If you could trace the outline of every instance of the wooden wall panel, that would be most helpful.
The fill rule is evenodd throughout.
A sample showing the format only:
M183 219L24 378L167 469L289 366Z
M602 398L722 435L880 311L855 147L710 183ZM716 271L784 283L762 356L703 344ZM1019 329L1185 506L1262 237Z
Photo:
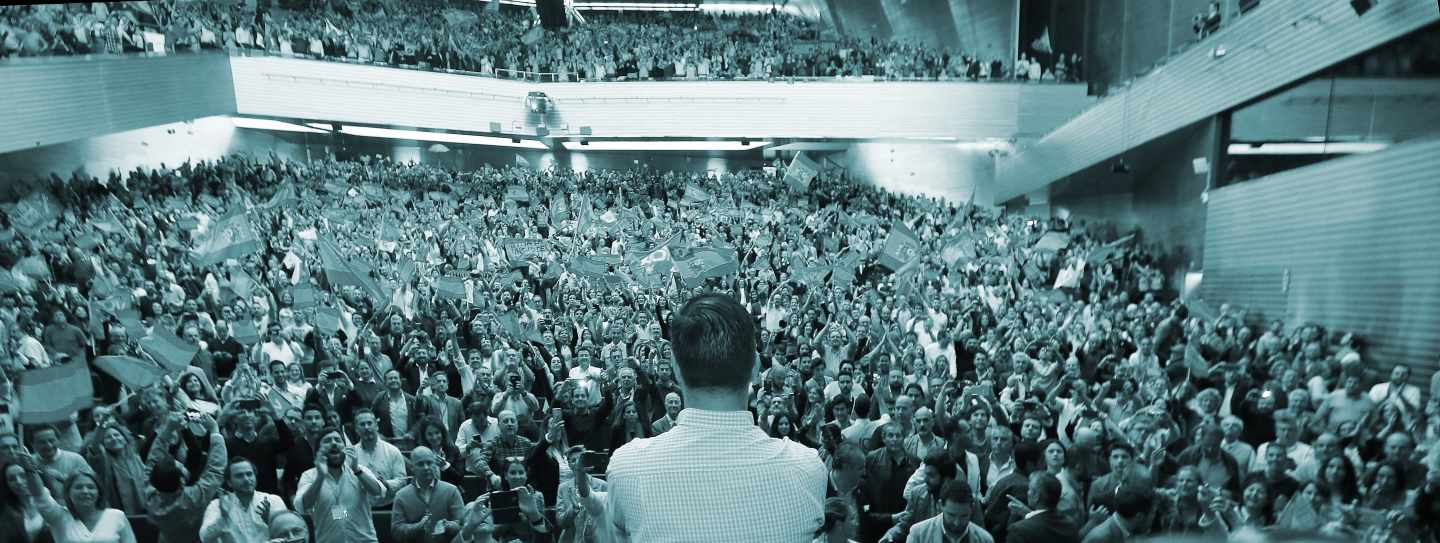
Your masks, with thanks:
M25 59L0 63L0 101L7 128L0 132L0 153L36 147L169 123L234 112L235 100L228 56L207 54L140 58L132 57L68 57Z
M265 58L234 58L233 66L239 113L252 115L486 132L491 122L500 122L508 133L515 122L521 122L526 134L533 134L539 119L526 112L523 101L527 91L544 91L554 102L554 111L546 120L548 126L591 126L595 137L794 137L851 138L954 137L963 139L1010 138L1022 133L1045 133L1091 104L1082 85L1037 85L949 82L924 83L830 82L777 83L757 82L645 82L532 84L469 76L295 59Z
M1137 80L1129 89L1117 92L1049 134L1029 148L997 163L997 195L1002 201L1019 196L1116 155L1125 150L1249 101L1440 19L1440 11L1431 0L1395 0L1377 3L1364 17L1357 17L1347 1L1269 0L1200 44L1171 60L1167 65ZM1210 49L1223 44L1229 54L1220 58L1211 58Z
M1393 147L1384 151L1338 159L1211 191L1205 237L1204 295L1207 300L1245 305L1266 319L1283 319L1290 323L1317 322L1329 328L1356 332L1370 342L1369 363L1383 368L1398 363L1411 365L1417 377L1427 379L1435 371L1440 353L1440 235L1440 183L1435 183L1435 172L1440 170L1440 140L1430 139Z

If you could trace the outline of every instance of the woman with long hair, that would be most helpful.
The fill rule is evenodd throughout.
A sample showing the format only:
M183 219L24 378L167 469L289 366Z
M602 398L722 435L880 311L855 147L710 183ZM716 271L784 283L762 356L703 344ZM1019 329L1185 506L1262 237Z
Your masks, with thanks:
M29 474L24 464L18 460L13 459L0 464L0 476L4 477L0 485L0 541L23 543L35 543L43 534L45 522L39 511L36 498L30 491L28 480Z
M610 449L615 450L632 440L639 438L646 438L653 437L651 425L643 421L638 412L636 405L633 401L625 401L612 421Z
M90 433L83 447L84 456L95 472L96 483L105 502L112 504L127 514L141 515L146 513L144 498L150 471L140 456L136 441L124 426L114 422L106 422Z
M38 466L32 456L27 466L29 493L36 497L40 513L56 543L136 543L136 539L128 519L122 510L108 508L95 477L87 472L80 472L73 475L64 482L62 496L65 504L58 503L43 482Z
M1080 485L1068 466L1068 451L1065 445L1055 439L1049 439L1040 443L1044 469L1059 480L1061 484L1061 496L1055 511L1070 518L1076 525L1083 526L1086 520L1086 513L1084 509L1079 491Z
M1353 505L1359 498L1358 478L1354 467L1348 459L1340 455L1335 455L1324 460L1317 476L1317 485L1321 496L1329 507L1337 511L1347 506Z
M183 397L188 406L202 413L213 415L219 411L220 404L219 398L207 377L198 368L190 367L180 377L178 383L179 391L185 393Z
M1205 520L1201 521L1203 526L1213 526L1232 534L1246 527L1264 529L1275 522L1274 500L1268 484L1262 476L1255 474L1245 480L1239 503L1235 503L1218 492L1209 500Z
M1403 468L1399 464L1387 462L1381 464L1366 478L1363 502L1363 507L1371 509L1383 510L1396 509L1403 507L1406 503L1406 490L1404 486Z
M464 472L465 462L443 422L438 417L428 416L419 420L412 430L411 439L417 446L424 446L431 449L439 456L440 480L462 487L464 480Z
M812 543L853 543L855 534L851 534L849 528L856 513L844 499L839 497L831 497L824 502L824 518L821 526L817 531Z

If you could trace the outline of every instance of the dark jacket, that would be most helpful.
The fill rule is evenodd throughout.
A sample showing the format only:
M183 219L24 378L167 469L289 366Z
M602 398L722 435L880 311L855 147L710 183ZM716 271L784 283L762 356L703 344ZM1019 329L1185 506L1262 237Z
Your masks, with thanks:
M1080 543L1079 530L1073 521L1055 511L1044 511L1029 518L1011 524L1007 532L1006 543Z

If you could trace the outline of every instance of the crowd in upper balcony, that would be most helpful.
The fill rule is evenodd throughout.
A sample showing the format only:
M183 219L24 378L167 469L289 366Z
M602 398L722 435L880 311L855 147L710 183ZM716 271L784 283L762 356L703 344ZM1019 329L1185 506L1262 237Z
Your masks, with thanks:
M1012 62L906 40L850 37L824 38L816 21L781 12L743 15L696 12L626 12L592 13L565 32L529 33L537 23L533 10L518 7L468 3L461 6L434 1L396 3L360 2L299 10L273 8L256 12L241 3L179 2L74 3L0 8L0 58L36 56L220 50L243 51L481 73L507 78L548 74L549 80L677 79L767 79L797 77L873 77L891 79L1079 81L1079 55L1060 55L1044 64L1027 58Z

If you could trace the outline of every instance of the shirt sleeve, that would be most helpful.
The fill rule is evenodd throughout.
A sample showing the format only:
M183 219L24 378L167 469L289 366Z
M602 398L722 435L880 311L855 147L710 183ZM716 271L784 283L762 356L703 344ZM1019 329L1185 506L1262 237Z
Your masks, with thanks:
M221 528L218 524L220 520L220 498L209 501L203 513L201 526L199 532L200 540L207 543L218 540L219 530ZM213 531L217 533L210 533Z
M307 492L310 486L314 484L319 484L316 479L318 473L313 469L307 469L301 476L293 501L297 512L306 513L313 504L308 504L303 502L303 497Z

